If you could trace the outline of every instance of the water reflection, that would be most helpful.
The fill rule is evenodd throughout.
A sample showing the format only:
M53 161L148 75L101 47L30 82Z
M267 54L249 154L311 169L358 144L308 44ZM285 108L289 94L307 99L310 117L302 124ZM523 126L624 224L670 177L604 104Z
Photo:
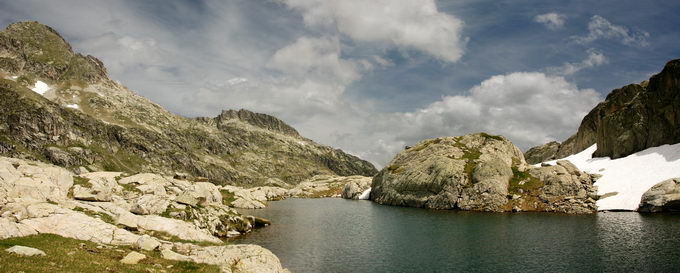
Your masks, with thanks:
M368 201L357 201L337 199L292 199L271 203L267 209L245 211L251 214L271 219L274 224L270 227L258 230L237 242L263 245L279 256L285 266L296 272L439 272L462 271L501 271L508 272L541 271L561 272L572 271L673 271L680 266L680 237L675 235L680 231L680 215L642 215L635 213L609 213L593 215L571 215L540 213L480 213L428 210L377 205Z

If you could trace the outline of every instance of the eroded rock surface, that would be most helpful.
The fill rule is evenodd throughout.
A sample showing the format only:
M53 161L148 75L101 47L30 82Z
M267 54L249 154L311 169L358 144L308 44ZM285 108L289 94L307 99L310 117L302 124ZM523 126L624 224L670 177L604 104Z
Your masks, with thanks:
M440 138L426 140L401 152L382 170L374 178L372 184L371 199L382 204L440 209L455 209L481 211L551 211L571 213L588 213L595 212L595 190L592 185L593 181L591 176L581 172L568 162L562 161L556 166L534 167L527 164L520 150L504 137L481 133L464 136Z
M641 212L667 212L680 211L680 178L666 180L655 185L643 194L638 210Z

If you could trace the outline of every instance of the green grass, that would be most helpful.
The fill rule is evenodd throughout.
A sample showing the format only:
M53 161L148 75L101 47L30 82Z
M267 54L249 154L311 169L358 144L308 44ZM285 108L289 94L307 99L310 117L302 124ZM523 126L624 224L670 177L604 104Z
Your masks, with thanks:
M234 193L227 190L220 190L220 192L222 196L222 202L223 204L231 207L233 202L236 200L235 195Z
M118 261L133 250L127 246L110 247L99 249L95 243L62 237L57 235L47 234L36 235L0 240L0 271L5 272L90 272L94 273L107 272L161 272L161 268L167 272L220 272L219 266L213 265L166 260L161 258L159 252L154 252L135 250L147 256L147 258L134 265L123 264ZM20 245L39 249L45 252L46 256L25 257L5 252L4 250L15 245Z
M79 207L77 207L72 210L82 212L87 215L91 217L100 219L105 222L111 224L115 225L115 219L111 216L107 214L99 212L93 211Z
M198 241L188 240L182 239L174 235L161 231L150 231L146 233L154 237L162 239L168 241L180 243L188 243L200 246L217 246L224 245L228 244L226 242L220 243L215 243L203 241Z
M512 167L513 175L509 182L509 186L508 191L511 193L518 193L521 188L525 194L533 193L537 191L544 186L543 182L537 178L532 176L528 173L519 171L517 167Z
M74 185L79 185L83 187L90 188L94 187L93 186L89 181L91 180L88 178L77 176L75 176L73 177Z

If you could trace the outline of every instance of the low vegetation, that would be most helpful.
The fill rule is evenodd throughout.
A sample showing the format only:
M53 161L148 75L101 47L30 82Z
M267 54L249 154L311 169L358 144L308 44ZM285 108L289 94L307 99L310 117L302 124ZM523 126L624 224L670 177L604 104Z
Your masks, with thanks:
M174 261L162 259L158 251L147 251L135 250L148 256L138 264L131 265L120 263L121 259L134 249L128 246L100 246L91 242L72 239L50 234L36 235L0 240L0 271L5 272L90 272L94 273L109 272L220 272L219 267L214 265ZM46 256L25 257L5 252L4 249L17 245L36 248L46 252Z

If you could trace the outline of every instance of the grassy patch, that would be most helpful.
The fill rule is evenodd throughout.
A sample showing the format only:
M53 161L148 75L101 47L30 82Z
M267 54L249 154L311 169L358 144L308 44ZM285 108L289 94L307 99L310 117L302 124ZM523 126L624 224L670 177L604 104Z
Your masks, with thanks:
M228 244L224 242L222 243L215 243L202 241L198 241L188 240L182 239L174 235L161 231L150 231L147 233L151 236L162 239L168 241L180 243L188 243L200 246L218 246Z
M517 167L512 167L513 176L510 180L508 189L510 193L519 193L520 188L525 194L534 193L544 186L543 182L537 178L532 176L528 173L519 171Z
M93 186L89 181L91 180L88 178L77 176L75 176L73 177L74 185L79 185L83 187L90 188L94 187Z
M231 207L233 202L236 200L235 195L234 193L227 190L220 190L220 192L222 196L222 202L223 204Z
M115 225L115 219L111 216L105 213L98 212L86 209L79 207L77 207L72 210L82 212L87 215L91 217L100 219L105 222L111 224Z
M72 239L50 234L36 235L0 240L0 267L3 272L95 272L159 272L163 271L168 272L220 272L220 267L213 265L166 260L161 258L158 252L139 251L148 257L135 265L122 264L118 261L133 250L129 247L124 246L101 248L97 248L97 244L87 241ZM47 256L24 257L8 253L3 250L18 245L37 248L45 252Z

